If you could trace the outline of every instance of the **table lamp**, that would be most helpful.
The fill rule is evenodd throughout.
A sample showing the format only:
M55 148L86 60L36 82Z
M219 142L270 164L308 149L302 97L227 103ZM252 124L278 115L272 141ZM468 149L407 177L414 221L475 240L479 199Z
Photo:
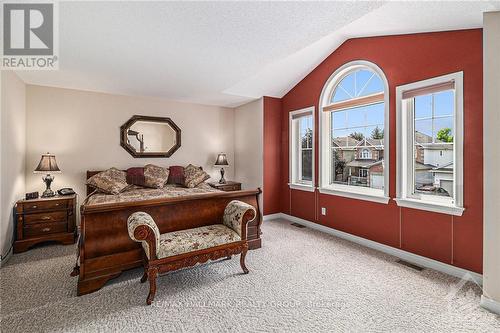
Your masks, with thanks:
M55 155L48 153L42 155L41 159L37 167L34 171L34 173L47 173L42 179L46 185L46 190L43 192L42 197L53 197L55 194L55 192L51 190L50 186L53 180L54 180L54 176L50 175L50 173L59 173L61 172L56 163Z
M221 178L219 181L220 184L225 184L226 182L226 180L224 178L224 166L228 166L229 164L225 153L221 153L219 154L218 155L215 164L215 166L220 166L221 168L220 172L221 174Z

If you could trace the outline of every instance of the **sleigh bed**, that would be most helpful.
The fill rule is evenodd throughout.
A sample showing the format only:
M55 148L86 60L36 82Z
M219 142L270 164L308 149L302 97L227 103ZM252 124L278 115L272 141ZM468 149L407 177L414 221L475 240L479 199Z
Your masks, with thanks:
M249 249L256 249L261 247L260 230L262 219L258 203L261 189L224 192L213 189L207 183L192 189L173 187L168 187L162 190L136 188L118 195L107 195L99 193L90 194L83 203L80 210L81 216L79 250L79 262L72 275L79 275L78 284L78 295L88 294L100 289L107 281L120 275L122 271L141 266L142 262L142 249L140 244L131 240L127 230L127 219L132 213L140 211L148 213L156 222L161 233L181 230L221 223L220 219L225 208L231 200L240 200L253 206L257 213L255 219L248 224L247 234ZM87 179L99 172L100 171L87 171ZM92 192L91 188L87 188L88 194Z

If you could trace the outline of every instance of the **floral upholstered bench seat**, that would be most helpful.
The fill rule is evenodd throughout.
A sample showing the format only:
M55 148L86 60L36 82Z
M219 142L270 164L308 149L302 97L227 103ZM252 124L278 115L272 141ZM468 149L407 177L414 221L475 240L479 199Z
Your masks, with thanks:
M156 279L159 273L166 272L208 261L225 257L240 253L240 264L245 274L249 272L244 261L248 250L247 233L247 223L252 221L256 215L255 207L240 201L234 200L228 203L221 218L222 223L160 234L158 227L150 215L143 212L133 213L128 219L128 229L129 235L134 241L141 242L144 249L144 274L140 282L150 281L150 290L147 300L147 305L152 303L156 290Z
M157 258L159 259L195 251L209 248L242 240L239 235L239 234L232 229L222 224L215 224L217 225L212 225L161 234L159 240L159 246L157 252ZM148 255L147 249L145 249L146 254Z

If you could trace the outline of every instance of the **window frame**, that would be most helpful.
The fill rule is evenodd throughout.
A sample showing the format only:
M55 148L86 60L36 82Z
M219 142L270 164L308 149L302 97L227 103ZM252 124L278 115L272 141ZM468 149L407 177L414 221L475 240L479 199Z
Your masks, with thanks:
M289 181L288 186L292 189L314 192L315 190L315 106L311 106L305 108L289 112ZM297 138L294 137L295 133L293 126L294 117L300 116L302 114L309 114L310 112L312 119L312 166L311 164L312 172L312 180L308 181L298 180L301 175L302 163L302 156L297 153L298 162L294 161L295 155L295 150L301 153L302 149L301 145L295 142L296 139L300 140L300 132L297 132ZM294 144L298 145L297 149ZM305 115L306 117L310 115Z
M396 87L396 91L397 153L397 168L396 172L397 180L397 191L395 200L398 206L454 215L461 216L465 210L463 206L463 145L464 141L463 120L463 72L461 71L445 75L403 85ZM423 89L445 83L445 82L455 81L454 93L455 105L453 113L454 119L454 139L453 143L454 169L454 177L453 204L449 199L436 196L415 195L412 188L414 181L414 171L409 165L413 166L414 152L414 147L409 145L414 145L413 130L414 132L414 112L413 99L403 99L403 94L407 91Z
M371 62L363 60L355 60L347 63L338 68L328 79L324 85L319 100L319 168L319 192L321 193L375 202L379 203L388 204L389 200L390 166L389 168L390 148L389 140L390 136L389 105L389 85L385 74L380 67ZM384 87L384 94L383 98L384 106L384 169L383 173L384 177L384 190L363 187L359 187L339 184L329 184L330 179L332 155L331 142L331 112L323 111L329 109L328 106L332 104L330 100L333 93L338 84L349 74L354 71L363 68L374 72L379 76L383 83Z

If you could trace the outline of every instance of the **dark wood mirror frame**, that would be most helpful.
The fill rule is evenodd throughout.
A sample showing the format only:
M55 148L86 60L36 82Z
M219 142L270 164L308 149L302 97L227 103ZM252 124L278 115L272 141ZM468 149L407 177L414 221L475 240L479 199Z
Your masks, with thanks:
M181 147L181 130L170 118L166 117L158 117L148 116L134 115L126 122L120 127L120 145L134 157L136 158L159 157L169 157L177 150ZM138 152L128 143L127 136L128 129L137 121L154 122L159 122L168 124L174 130L176 134L176 142L166 153L160 152Z

